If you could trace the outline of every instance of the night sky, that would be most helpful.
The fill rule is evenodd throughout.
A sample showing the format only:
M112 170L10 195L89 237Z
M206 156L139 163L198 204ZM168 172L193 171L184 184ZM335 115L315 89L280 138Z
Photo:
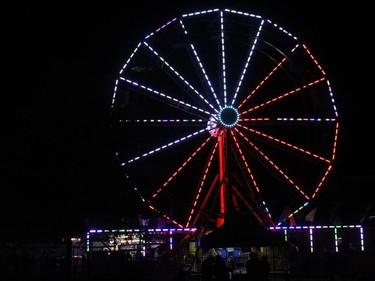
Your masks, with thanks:
M126 3L100 6L58 6L22 6L9 9L9 21L5 23L2 44L5 49L2 53L4 78L1 106L5 123L2 132L0 154L2 165L0 208L3 234L6 240L16 239L23 228L30 229L35 232L66 234L80 232L88 225L103 225L118 224L122 218L136 215L141 207L133 192L129 187L116 161L109 123L109 113L114 84L118 73L131 51L144 36L171 19L184 13L219 7L226 7L258 14L277 22L305 42L326 71L332 85L341 123L336 160L329 184L325 189L325 206L339 201L347 218L356 220L365 207L374 201L370 196L375 185L372 108L374 104L373 78L374 52L371 38L374 25L369 16L369 7L342 3L338 6L328 7L315 1L269 1L247 1L248 3L224 5L225 1L194 1L181 5L165 4L160 7L154 2L137 1L130 8Z

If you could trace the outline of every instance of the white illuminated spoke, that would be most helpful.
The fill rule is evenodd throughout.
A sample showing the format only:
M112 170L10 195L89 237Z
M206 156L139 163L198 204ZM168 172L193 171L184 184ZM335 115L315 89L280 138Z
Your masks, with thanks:
M339 120L331 85L324 70L304 43L276 23L255 14L228 9L211 9L186 14L172 19L150 33L138 44L121 69L115 83L111 103L110 117L117 157L122 166L127 179L147 207L161 218L180 228L200 227L212 229L223 224L229 211L252 214L263 226L274 227L294 218L297 213L304 212L324 186L333 168L338 140ZM288 214L284 215L286 209L290 210Z
M194 44L190 44L190 47L193 53L197 63L199 65L199 69L200 69L203 75L208 86L210 91L215 99L216 103L219 107L221 107L220 103L214 89L213 88L209 78L204 67L194 46ZM181 19L180 23L184 31L187 36L189 35L183 24L183 22ZM215 110L216 112L218 111L216 110Z
M153 149L149 151L147 151L141 155L134 157L121 164L123 166L127 164L131 163L140 159L144 157L147 157L155 153L157 153L163 150L164 150L189 139L205 132L205 129L201 129L201 130L185 136L179 139L174 140L159 147Z

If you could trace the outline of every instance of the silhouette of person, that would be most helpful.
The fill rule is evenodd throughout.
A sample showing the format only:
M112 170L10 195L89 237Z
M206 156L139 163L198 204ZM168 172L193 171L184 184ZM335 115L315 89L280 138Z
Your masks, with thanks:
M216 255L214 265L214 280L221 281L229 281L229 271L224 260L223 259L221 255Z
M214 257L210 255L210 256L203 260L201 266L201 281L212 281L214 278L214 261L215 261Z
M249 258L246 263L246 280L259 281L261 280L260 277L261 276L260 271L261 273L260 266L260 260L258 257L257 253L253 252L251 252Z
M260 260L260 280L263 281L268 281L270 280L269 276L270 272L270 265L269 265L267 257L264 255L263 255Z
M127 261L131 261L132 260L132 256L128 250L125 255L126 262Z

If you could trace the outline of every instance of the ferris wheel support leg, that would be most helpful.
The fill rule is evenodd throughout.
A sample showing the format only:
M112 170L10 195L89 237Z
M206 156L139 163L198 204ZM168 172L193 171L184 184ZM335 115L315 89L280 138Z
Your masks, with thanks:
M225 219L226 207L226 190L227 186L226 171L226 135L224 131L222 131L219 137L219 163L220 187L220 213L217 219L217 227L218 227L224 224Z

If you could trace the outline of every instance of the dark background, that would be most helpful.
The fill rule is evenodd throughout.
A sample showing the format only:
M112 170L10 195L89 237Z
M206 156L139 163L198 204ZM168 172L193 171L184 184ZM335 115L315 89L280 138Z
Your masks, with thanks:
M157 1L137 1L131 4L125 1L108 4L82 6L70 5L64 2L47 5L19 5L3 11L9 18L3 23L2 42L3 89L1 95L2 121L0 154L2 166L0 208L1 237L7 241L21 239L26 231L36 237L83 233L87 226L121 225L121 219L135 217L142 208L116 162L109 124L109 109L115 81L119 71L135 46L143 37L173 18L187 12L201 11L207 8L226 7L261 15L272 20L305 42L327 74L332 86L341 124L339 135L336 162L323 193L322 205L329 206L339 203L344 221L359 223L367 207L374 202L372 195L375 184L373 137L373 112L374 98L373 79L374 51L372 37L374 25L369 15L371 10L367 5L356 2L327 6L326 1L228 1L176 1L172 3Z

